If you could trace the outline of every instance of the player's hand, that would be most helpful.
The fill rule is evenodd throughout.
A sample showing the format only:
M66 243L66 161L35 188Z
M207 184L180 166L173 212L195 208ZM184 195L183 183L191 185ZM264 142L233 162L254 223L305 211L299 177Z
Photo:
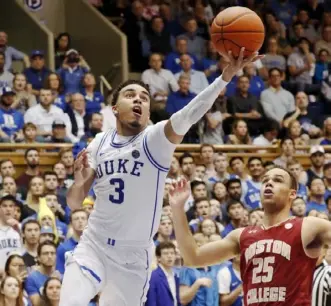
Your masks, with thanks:
M88 154L86 149L83 149L77 156L77 157L74 163L74 172L80 172L85 168L89 168L88 158L87 155Z
M190 185L185 178L181 178L179 181L175 181L172 185L169 190L169 202L172 207L180 207L184 208L184 206L190 195Z
M199 278L198 281L200 285L200 286L205 287L206 287L210 288L212 285L212 280L208 278Z
M233 77L242 69L247 65L250 63L263 58L264 56L265 55L260 55L256 52L252 53L249 57L245 58L244 59L244 54L245 48L241 48L241 50L238 59L234 58L231 51L229 51L228 56L223 56L225 59L229 64L224 69L222 75L222 79L227 82L230 82Z

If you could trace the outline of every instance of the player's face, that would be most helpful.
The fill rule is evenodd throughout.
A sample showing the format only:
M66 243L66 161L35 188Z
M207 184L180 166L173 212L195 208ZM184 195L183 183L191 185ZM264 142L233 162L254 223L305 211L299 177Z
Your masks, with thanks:
M46 246L43 246L40 253L39 260L41 264L47 267L53 267L55 266L56 256L56 249L52 246L48 245L44 245Z
M210 217L211 213L211 207L209 201L200 201L196 206L196 213L198 217L206 218Z
M61 282L60 281L56 279L52 279L52 280L48 282L48 285L46 289L46 295L50 301L55 301L53 302L59 301L60 297L61 286Z
M31 245L34 245L38 243L40 236L40 227L36 224L30 223L32 224L27 224L24 230L24 237L26 242Z
M171 220L169 218L165 218L165 220L161 220L158 231L161 235L165 236L170 237L173 231L173 226Z
M2 163L1 168L0 170L1 174L2 177L7 176L11 176L12 178L15 174L15 169L13 163L11 161L7 161L7 162Z
M261 198L261 202L264 208L265 212L277 212L281 210L289 204L289 201L292 202L296 196L296 190L291 189L291 180L290 176L287 172L283 170L278 168L274 168L265 173L265 174L262 178Z
M71 221L73 229L78 232L82 232L86 226L87 224L87 214L84 212L78 212L73 215L72 216L72 221Z
M262 225L262 224L264 213L263 211L255 211L251 213L249 217L249 224L253 226L258 226Z
M158 259L159 263L161 264L165 267L169 268L173 267L175 262L176 256L175 250L172 248L167 248L169 249L164 249L161 251L161 255Z
M123 125L128 127L131 130L135 130L139 131L143 128L147 126L149 120L150 112L150 98L149 94L145 88L137 84L130 84L123 88L120 92L118 100L116 106L114 107L118 112L117 118Z
M202 232L204 235L209 237L210 236L213 234L215 234L217 229L215 223L211 220L207 220L209 219L205 220L201 223Z
M18 280L13 277L7 277L6 279L1 293L7 298L11 300L13 299L17 299L19 294L19 284Z

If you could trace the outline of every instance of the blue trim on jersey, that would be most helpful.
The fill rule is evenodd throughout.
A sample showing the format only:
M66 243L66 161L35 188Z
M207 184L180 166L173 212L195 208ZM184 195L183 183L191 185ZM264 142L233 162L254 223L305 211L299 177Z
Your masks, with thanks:
M81 265L80 266L81 269L86 271L90 273L99 283L101 282L101 278L93 271L85 266Z
M146 155L148 159L154 167L155 167L159 170L164 172L168 172L170 168L167 168L162 166L155 161L150 152L147 145L147 138L145 134L143 141L143 148Z
M152 223L150 235L150 239L149 237L150 241L152 237L153 230L155 219L156 210L158 201L158 193L159 185L160 171L158 171L157 176L157 178L156 193L155 198L154 209Z
M96 159L98 155L100 150L102 147L109 133L109 131L107 131L103 136L99 144L98 148L96 152Z
M145 290L147 283L148 280L149 266L148 251L145 249L147 259L146 266L146 279L144 284L143 289L142 295L140 299L140 304L141 306L143 302L142 300L144 296Z
M117 132L118 131L114 130L111 137L111 143L110 141L111 146L113 146L115 148L121 148L125 146L126 146L131 143L139 137L142 132L134 136L129 140L123 143L115 143L114 140L117 133Z

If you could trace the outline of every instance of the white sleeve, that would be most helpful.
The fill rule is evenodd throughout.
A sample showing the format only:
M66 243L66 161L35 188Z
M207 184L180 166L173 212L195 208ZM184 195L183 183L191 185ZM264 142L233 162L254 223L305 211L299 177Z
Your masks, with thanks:
M27 110L24 116L24 123L35 123L34 121L33 108L31 108Z
M219 271L217 275L218 285L218 290L219 294L227 294L231 293L230 289L231 281L231 275L229 269L226 267L225 267Z
M96 159L99 150L106 137L107 132L101 132L103 133L98 133L95 137L90 143L87 148L88 160L90 167L95 170L97 169L97 157Z
M143 144L144 150L148 158L153 165L160 170L167 172L169 169L172 160L173 154L175 150L177 145L170 142L166 136L164 130L167 121L161 121L154 125L149 127L144 137Z

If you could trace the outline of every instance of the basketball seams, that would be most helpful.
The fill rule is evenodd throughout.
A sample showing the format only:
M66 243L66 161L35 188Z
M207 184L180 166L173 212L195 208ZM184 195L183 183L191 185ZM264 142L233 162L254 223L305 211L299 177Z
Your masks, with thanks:
M232 20L228 23L227 24L223 24L224 19L223 17L222 24L223 25L218 24L216 18L215 18L213 22L217 27L224 26L222 27L227 26L228 26L237 21L243 17L247 15L253 15L256 13L252 12L246 12L241 14L237 16L236 17L236 18Z
M225 49L227 49L226 46L226 44L224 44L225 41L231 42L232 43L238 47L239 49L243 48L241 46L232 40L224 38L217 40L216 43L220 43L218 42L223 41L223 45L224 45ZM256 51L252 50L250 50L246 48L245 47L245 51L249 52L253 52L252 53Z

